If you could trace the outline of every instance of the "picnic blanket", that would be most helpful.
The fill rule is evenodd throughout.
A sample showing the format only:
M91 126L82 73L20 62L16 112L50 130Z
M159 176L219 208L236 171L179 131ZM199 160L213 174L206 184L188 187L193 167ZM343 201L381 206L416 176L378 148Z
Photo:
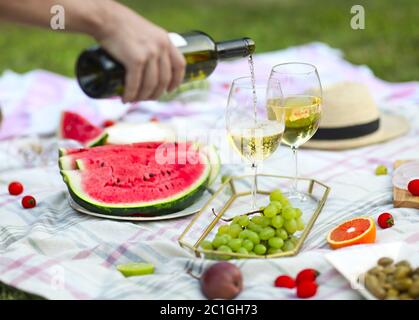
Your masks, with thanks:
M197 258L177 245L177 238L191 220L191 216L174 220L151 222L120 222L96 218L78 213L68 206L67 191L56 166L23 159L17 150L21 141L16 135L23 135L38 138L55 132L61 110L76 110L97 124L106 119L123 119L127 121L143 121L155 116L179 129L186 130L221 128L229 84L233 78L248 74L247 60L221 63L209 80L210 89L171 101L145 102L124 105L115 99L97 101L85 97L74 80L39 70L20 75L7 70L0 78L0 101L5 119L0 134L0 219L0 281L23 290L37 294L49 299L203 299L198 281L187 273L188 269L198 277L211 262ZM401 241L417 245L419 255L419 209L393 209L391 176L374 176L376 164L384 164L391 168L393 160L419 158L419 82L389 83L376 78L368 66L356 66L344 60L342 52L321 43L312 43L255 56L256 77L266 77L273 64L289 61L304 61L317 65L323 85L345 80L354 80L366 83L370 88L381 110L403 115L410 121L411 129L407 135L389 142L341 152L300 150L299 165L301 175L319 180L331 187L331 193L324 208L299 254L295 258L235 260L244 274L244 290L236 299L296 299L292 290L274 288L272 284L277 275L285 273L293 276L302 268L315 268L321 272L316 299L360 299L360 295L324 258L330 251L325 239L327 233L332 227L346 219L360 215L376 218L382 211L390 211L395 217L395 227L377 231L377 243ZM265 162L261 170L266 173L292 175L293 165L290 150L282 146L276 154ZM153 275L125 278L115 269L116 264L145 261L155 264L156 270ZM20 198L7 194L7 184L13 180L20 180L25 186L25 194L33 194L39 202L35 208L28 210L21 209Z

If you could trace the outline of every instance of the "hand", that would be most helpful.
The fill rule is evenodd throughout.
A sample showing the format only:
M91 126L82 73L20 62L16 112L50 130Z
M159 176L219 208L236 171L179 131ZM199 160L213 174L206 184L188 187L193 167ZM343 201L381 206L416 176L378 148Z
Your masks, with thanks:
M110 2L109 15L105 20L106 24L95 37L103 48L109 52L114 58L122 63L126 69L125 86L125 90L123 96L123 102L132 102L142 100L149 100L156 99L165 91L171 91L181 84L184 76L186 62L183 56L177 48L173 45L169 39L166 31L150 22L145 19L128 8L114 2Z

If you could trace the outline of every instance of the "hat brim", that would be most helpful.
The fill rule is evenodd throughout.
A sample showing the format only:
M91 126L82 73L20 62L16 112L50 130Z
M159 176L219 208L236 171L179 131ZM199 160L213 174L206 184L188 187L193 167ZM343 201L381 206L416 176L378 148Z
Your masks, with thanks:
M312 139L300 147L304 148L328 150L342 150L356 148L374 144L387 141L405 134L409 131L410 126L408 121L404 117L397 115L381 113L380 118L380 125L378 130L371 134L353 139L333 140L316 140Z

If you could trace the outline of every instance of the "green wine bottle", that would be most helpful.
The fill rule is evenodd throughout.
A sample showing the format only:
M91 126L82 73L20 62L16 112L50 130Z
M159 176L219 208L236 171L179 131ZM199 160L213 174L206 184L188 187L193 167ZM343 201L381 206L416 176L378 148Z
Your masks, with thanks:
M216 67L218 60L249 56L255 51L255 44L253 40L249 38L243 38L220 42L216 42L208 35L199 31L194 31L187 33L179 34L173 33L169 33L169 37L174 45L181 51L185 58L186 62L186 66L184 82L203 79L209 76L213 72ZM103 48L97 46L88 49L82 52L79 57L76 66L76 74L78 82L81 88L89 97L96 98L105 98L115 96L122 96L124 89L125 69L123 65L106 52Z

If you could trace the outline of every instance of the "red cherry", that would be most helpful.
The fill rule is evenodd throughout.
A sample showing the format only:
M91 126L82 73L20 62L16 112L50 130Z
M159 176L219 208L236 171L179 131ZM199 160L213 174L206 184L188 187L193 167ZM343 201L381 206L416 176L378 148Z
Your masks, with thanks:
M408 191L414 196L419 196L419 179L413 179L415 180L411 180L408 185Z
M290 288L290 289L295 287L295 280L291 277L287 275L280 275L282 276L278 276L275 281L274 284L275 287Z
M311 269L304 269L297 274L296 280L296 284L298 285L303 282L305 281L309 281L314 282L319 274L320 274L317 270Z
M298 298L309 298L315 295L317 291L318 285L313 281L303 281L305 282L301 282L297 287L297 291L296 293Z
M22 193L24 188L23 189L23 185L20 182L14 181L10 183L8 187L9 193L12 195L18 195Z
M28 196L24 196L22 200L22 204L23 208L28 209L28 208L32 208L36 206L36 201L34 197L30 195L26 195Z
M112 126L115 124L115 121L111 120L107 120L103 122L103 127L106 127L104 128Z
M378 225L382 228L384 229L392 227L394 224L394 220L393 216L389 213L383 213L381 214L380 214L377 220Z

